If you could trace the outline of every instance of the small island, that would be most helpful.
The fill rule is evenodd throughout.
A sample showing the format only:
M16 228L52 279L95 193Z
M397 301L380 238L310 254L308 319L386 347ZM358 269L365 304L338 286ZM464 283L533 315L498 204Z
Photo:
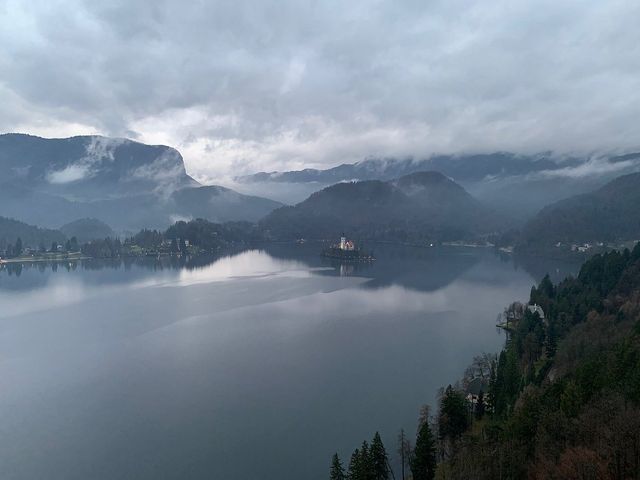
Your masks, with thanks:
M358 248L352 240L348 240L344 234L341 237L339 244L335 244L322 251L321 255L328 258L336 259L353 262L370 262L376 260L372 252L364 252L362 249Z

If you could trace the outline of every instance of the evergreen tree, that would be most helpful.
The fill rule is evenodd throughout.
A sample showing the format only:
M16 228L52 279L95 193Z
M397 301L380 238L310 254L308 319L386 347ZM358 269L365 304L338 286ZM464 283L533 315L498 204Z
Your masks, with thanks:
M364 480L362 469L361 454L359 450L355 449L351 456L348 468L347 477L350 480Z
M330 471L330 480L346 480L346 475L342 464L337 453L333 455Z
M430 429L428 421L423 421L420 426L416 440L415 448L410 462L410 466L413 477L413 480L430 480L434 479L436 470L436 452L435 439Z
M14 249L14 256L19 256L22 254L23 250L23 245L22 241L20 237L18 237Z
M374 476L373 464L372 460L371 449L366 440L362 444L360 451L361 480L373 480Z
M463 394L457 391L450 385L446 389L441 401L439 419L439 432L442 439L448 438L454 440L461 436L465 432L468 427L469 423L468 409L467 402Z
M376 432L372 441L370 449L370 454L373 473L373 478L376 480L389 480L389 475L388 456L378 431Z

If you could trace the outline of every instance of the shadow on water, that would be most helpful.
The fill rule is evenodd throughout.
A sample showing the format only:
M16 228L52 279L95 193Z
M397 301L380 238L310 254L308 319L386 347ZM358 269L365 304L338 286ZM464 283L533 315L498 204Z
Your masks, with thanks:
M376 260L372 262L347 262L321 257L322 243L308 243L303 245L272 245L265 248L266 253L276 258L300 260L313 268L318 268L318 274L328 276L358 276L370 279L361 286L367 288L379 288L396 285L415 290L427 292L436 290L448 285L478 263L484 252L452 248L431 248L382 244L368 245L368 248L373 250Z

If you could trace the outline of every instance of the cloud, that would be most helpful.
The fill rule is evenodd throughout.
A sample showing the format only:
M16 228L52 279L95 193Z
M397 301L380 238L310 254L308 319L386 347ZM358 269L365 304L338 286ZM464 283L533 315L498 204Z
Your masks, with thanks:
M613 150L627 151L640 147L640 31L636 26L640 5L633 0L591 1L511 0L471 3L458 0L402 1L303 2L296 0L210 1L187 6L177 0L92 2L85 0L0 0L0 101L3 105L0 129L58 136L96 132L174 146L182 152L190 175L211 181L257 171L330 166L371 156L427 156L433 153L457 153L508 150L523 153L553 150L560 153L589 153Z
M71 164L60 170L49 172L46 177L48 182L52 184L64 184L92 177L101 166L103 162L114 162L114 150L128 140L117 138L93 137L86 147L84 156L75 163Z
M69 183L83 179L87 177L89 173L89 169L88 165L80 165L72 164L61 170L49 172L47 178L48 182L52 184L64 184Z

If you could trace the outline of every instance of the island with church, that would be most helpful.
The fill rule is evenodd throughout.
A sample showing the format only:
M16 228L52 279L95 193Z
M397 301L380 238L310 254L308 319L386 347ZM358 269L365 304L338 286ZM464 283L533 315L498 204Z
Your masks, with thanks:
M328 258L337 259L345 261L351 261L368 262L376 260L372 252L366 252L357 246L353 240L348 240L344 234L340 237L340 242L329 247L323 250L321 255Z

